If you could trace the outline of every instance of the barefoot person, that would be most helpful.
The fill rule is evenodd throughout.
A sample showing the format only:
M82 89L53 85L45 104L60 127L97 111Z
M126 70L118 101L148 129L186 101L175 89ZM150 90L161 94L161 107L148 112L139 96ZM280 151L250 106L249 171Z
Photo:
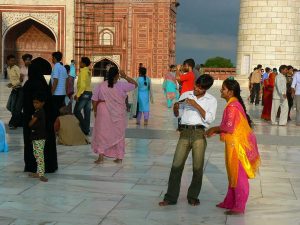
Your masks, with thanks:
M229 78L224 81L221 90L221 97L228 101L224 111L222 121L220 126L210 128L206 133L208 137L212 136L215 134L221 134L221 140L225 142L225 159L229 185L227 194L223 202L219 203L217 207L228 209L227 214L237 214L244 213L245 208L249 193L249 187L248 178L254 178L260 162L260 158L257 146L256 138L251 128L251 121L249 117L246 113L246 109L240 94L241 90L238 82Z
M33 103L35 110L35 111L30 122L29 121L29 126L31 129L31 136L33 148L34 157L35 157L37 165L37 173L31 173L29 176L37 178L44 182L46 182L49 180L44 176L45 172L44 151L44 150L46 138L46 129L45 112L43 108L43 107L45 103L45 97L41 94L37 94L37 95L33 97Z
M134 90L137 86L136 81L125 74L124 71L119 71L117 67L111 67L108 72L108 79L97 86L93 93L92 100L95 117L95 121L92 140L92 148L95 153L99 155L98 159L94 162L98 164L103 162L104 156L114 158L116 163L121 163L125 153L125 131L127 124L127 114L125 100L127 96L127 92ZM126 80L127 82L118 81L120 77Z
M217 107L217 102L216 98L206 92L213 85L214 79L209 75L203 75L198 78L194 87L194 92L187 95L187 99L179 105L178 102L174 104L173 110L176 117L179 117L179 110L181 111L182 117L181 123L179 127L180 133L180 137L178 141L168 182L168 189L163 201L158 204L161 206L173 205L177 203L178 196L179 196L182 173L184 168L185 162L191 150L192 150L193 164L193 177L187 194L188 204L195 206L200 204L198 197L201 189L202 183L203 170L205 150L206 148L205 129L214 121Z

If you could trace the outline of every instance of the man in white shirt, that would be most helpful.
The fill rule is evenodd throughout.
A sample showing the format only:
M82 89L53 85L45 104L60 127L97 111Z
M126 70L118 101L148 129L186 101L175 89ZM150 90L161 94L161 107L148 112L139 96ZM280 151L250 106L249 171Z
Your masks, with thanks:
M281 108L281 111L279 121L279 125L284 127L287 123L288 111L288 103L286 93L286 77L288 70L286 65L281 65L279 69L279 72L275 79L275 85L273 93L272 105L271 116L271 121L272 125L277 125L276 118L279 107Z
M299 126L300 126L300 73L299 71L294 74L292 84L291 86L292 90L292 97L294 98L294 102L296 106L296 125Z
M205 150L207 145L205 137L205 130L215 119L217 104L216 98L206 92L213 84L214 80L210 75L204 74L198 78L194 87L194 92L187 95L187 98L180 103L175 103L173 109L175 116L178 117L181 113L181 123L179 127L180 133L180 137L176 149L170 174L168 185L168 189L163 201L159 203L160 206L175 205L179 195L181 179L185 163L190 151L192 150L193 164L193 177L187 194L188 204L195 206L200 204L198 197L201 189L202 183L203 170Z
M28 79L28 68L31 63L31 61L33 57L31 54L24 54L22 57L22 59L24 63L24 64L25 65L21 66L20 71L22 83L22 85L23 87L25 83Z

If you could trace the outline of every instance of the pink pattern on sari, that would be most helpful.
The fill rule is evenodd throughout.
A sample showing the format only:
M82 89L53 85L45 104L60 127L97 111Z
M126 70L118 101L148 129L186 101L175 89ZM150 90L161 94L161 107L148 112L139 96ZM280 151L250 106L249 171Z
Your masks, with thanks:
M93 128L92 147L93 151L98 154L103 154L108 157L113 157L119 159L123 159L125 152L125 130L127 125L126 110L125 100L127 95L126 93L129 91L134 90L135 85L125 82L117 82L113 88L108 88L108 83L105 81L96 87L96 88L93 92L92 100L98 102L97 111L97 115L95 119L94 130Z
M223 202L217 205L218 207L230 209L232 211L244 213L244 212L249 193L249 187L248 178L254 178L260 163L260 158L255 135L248 123L245 112L242 106L236 98L231 98L226 106L220 127L221 133L221 140L225 142L225 160L229 183L227 194Z

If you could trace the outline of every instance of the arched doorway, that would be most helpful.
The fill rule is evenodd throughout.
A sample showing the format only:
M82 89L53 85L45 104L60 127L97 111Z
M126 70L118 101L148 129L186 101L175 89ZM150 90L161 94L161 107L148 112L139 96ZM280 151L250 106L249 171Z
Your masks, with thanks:
M115 63L107 59L104 59L100 61L95 64L93 68L93 76L100 76L106 78L106 75L110 67L118 67Z
M49 62L51 62L51 53L56 50L56 42L55 37L51 31L45 26L31 19L27 19L13 27L6 33L4 43L4 59L6 59L6 56L10 54L14 54L19 64L20 64L22 60L21 58L23 54L27 53L32 54L34 58L37 57L41 57L45 59Z
M34 59L33 58L32 63L36 63L42 66L40 66L43 70L43 74L46 75L50 75L52 71L52 69L51 65L48 61L43 58L39 57L38 57Z

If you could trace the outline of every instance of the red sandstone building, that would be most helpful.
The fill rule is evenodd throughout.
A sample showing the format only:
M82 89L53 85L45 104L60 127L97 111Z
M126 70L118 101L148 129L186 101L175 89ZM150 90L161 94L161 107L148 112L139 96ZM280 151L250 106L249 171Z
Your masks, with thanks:
M141 62L146 67L150 76L159 79L166 71L169 65L175 62L176 9L176 0L78 0L74 1L66 0L38 1L39 5L35 5L37 1L29 0L23 0L22 5L17 1L0 0L0 25L1 42L0 47L1 69L2 71L7 54L15 54L21 65L21 56L25 53L31 53L35 58L39 57L51 63L51 52L58 50L64 53L64 63L69 64L71 59L79 60L83 56L88 56L92 61L92 67L94 75L102 75L109 65L116 65L130 74L136 76L138 67Z

